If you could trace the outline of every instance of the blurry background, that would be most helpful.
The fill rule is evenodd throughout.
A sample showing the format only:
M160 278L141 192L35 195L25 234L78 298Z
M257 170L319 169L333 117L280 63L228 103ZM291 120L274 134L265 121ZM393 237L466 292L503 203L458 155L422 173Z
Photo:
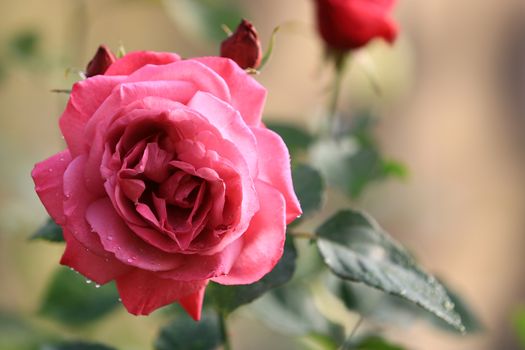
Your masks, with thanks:
M484 333L463 337L451 336L421 323L405 328L388 327L389 337L414 349L461 350L518 349L512 322L520 305L525 302L525 185L525 56L525 3L521 0L461 1L425 0L401 0L395 14L401 26L401 37L393 48L378 42L367 49L367 62L373 64L383 95L376 97L360 67L355 65L345 81L342 107L349 109L369 107L382 116L376 131L385 153L405 163L411 172L407 181L386 181L370 187L356 205L370 212L419 257L425 267L442 277L469 302L487 327ZM46 285L63 249L61 245L26 240L47 217L34 192L30 174L33 164L64 148L56 125L68 96L49 92L55 88L67 89L77 78L74 73L65 76L66 67L83 69L101 42L116 50L122 42L128 51L140 49L174 51L184 56L217 55L222 33L217 25L226 19L234 27L242 13L256 25L265 47L273 27L283 24L272 59L258 79L270 90L265 118L287 120L314 128L325 102L330 71L322 66L322 48L313 26L313 0L223 1L165 0L1 0L0 5L0 273L0 315L11 314L51 330L57 326L36 315ZM70 336L106 342L127 349L149 349L163 319L131 317L121 310L91 328L70 329ZM271 338L273 349L291 349L294 345L241 311L234 316L232 329L235 349L267 349ZM197 3L206 3L213 11L204 13Z

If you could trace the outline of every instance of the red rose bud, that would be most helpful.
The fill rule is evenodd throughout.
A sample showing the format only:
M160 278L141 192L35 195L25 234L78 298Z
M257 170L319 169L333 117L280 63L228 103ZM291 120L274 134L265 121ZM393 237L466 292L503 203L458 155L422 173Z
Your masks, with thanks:
M377 38L381 38L392 44L396 38L398 30L396 25L391 16L391 12L396 0L314 0L316 4L317 25L319 33L329 48L345 51L358 48L363 46L373 39Z
M258 35L253 25L245 19L243 19L233 34L221 43L221 56L229 58L235 61L242 69L251 68L258 68L261 62L262 56L262 51Z
M96 75L100 75L104 74L109 67L116 61L115 55L104 45L100 45L95 55L92 59L88 64L86 70L86 77L91 77Z

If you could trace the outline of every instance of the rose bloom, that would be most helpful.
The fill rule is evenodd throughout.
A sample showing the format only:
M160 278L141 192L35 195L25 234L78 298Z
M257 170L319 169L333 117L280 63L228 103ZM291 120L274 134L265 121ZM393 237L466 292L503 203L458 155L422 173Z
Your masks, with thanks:
M66 246L61 262L99 284L115 280L123 304L132 314L147 314L164 305L177 301L194 319L199 319L206 285L210 280L225 285L249 284L258 281L276 265L283 253L286 225L302 213L292 186L289 153L281 138L261 124L261 115L267 91L230 59L219 57L210 57L182 60L173 53L133 52L113 63L106 72L74 84L65 112L60 117L60 127L68 148L36 165L32 173L37 193L51 217L62 227Z
M397 26L391 17L391 13L392 9L395 4L395 0L314 0L316 5L317 24L319 32L325 43L329 48L344 51L358 48L363 46L373 39L377 38L381 38L390 43L394 42L398 31Z

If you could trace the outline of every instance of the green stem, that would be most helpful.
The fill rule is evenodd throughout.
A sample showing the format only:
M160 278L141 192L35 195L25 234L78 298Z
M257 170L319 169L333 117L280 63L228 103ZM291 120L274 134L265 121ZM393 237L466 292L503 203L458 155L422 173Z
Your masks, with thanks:
M330 101L328 112L330 113L330 118L334 118L337 111L337 106L339 101L339 97L341 94L341 88L343 81L344 74L346 67L347 57L346 53L335 53L334 56L334 69L335 67L334 83L332 93L332 97Z
M218 310L219 322L220 330L223 340L223 350L232 350L232 349L229 337L228 332L226 321L226 315Z
M342 84L347 65L348 59L348 54L345 52L335 52L332 57L333 59L335 71L334 78L332 95L329 106L329 124L328 122L329 133L331 136L333 130L336 119L337 112L339 99L340 97Z
M348 350L353 348L352 344L351 342L361 324L362 324L364 320L364 316L361 314L360 313L359 317L350 334L341 347L341 350Z

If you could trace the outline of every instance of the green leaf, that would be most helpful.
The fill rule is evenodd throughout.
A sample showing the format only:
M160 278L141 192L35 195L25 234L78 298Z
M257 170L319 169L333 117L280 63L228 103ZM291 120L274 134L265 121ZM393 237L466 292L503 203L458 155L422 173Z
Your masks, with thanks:
M297 195L303 211L303 216L306 216L320 209L322 205L325 185L320 173L315 169L307 165L301 165L296 166L292 169L292 173L294 188Z
M60 267L53 276L53 277L44 297L40 310L40 314L67 325L74 326L80 326L98 320L110 312L119 304L118 300L119 296L113 284L109 284L102 286L96 285L79 274L64 267Z
M35 56L38 52L38 46L40 41L40 37L39 33L34 30L29 29L17 33L9 40L8 47L11 54L15 59L19 59L26 60L31 58Z
M408 168L403 164L397 161L393 160L387 160L383 159L382 164L382 172L383 176L388 177L395 177L401 179L405 179L408 177L409 173Z
M5 350L39 350L39 345L43 342L47 342L56 340L56 337L52 336L37 329L26 320L21 317L21 316L0 310L0 349Z
M520 306L516 312L513 318L513 324L516 334L519 343L522 349L525 349L525 306Z
M404 348L398 345L395 345L378 336L372 335L371 336L367 336L356 340L356 341L350 343L347 347L343 347L343 350L347 349L364 350L404 350Z
M347 210L338 213L317 229L318 239L317 244L324 261L333 273L345 280L359 282L405 299L418 305L431 312L449 324L461 331L466 331L459 316L454 310L454 305L443 286L432 276L422 270L406 250L383 231L374 220L358 212Z
M274 121L270 121L266 123L267 127L280 135L283 139L292 155L296 154L297 152L306 150L313 142L313 136L304 130L293 125Z
M340 348L339 343L334 340L331 336L322 334L312 333L301 339L301 341L308 349L315 350L336 350Z
M454 291L442 281L437 280L442 284L450 298L451 302L455 305L454 310L460 317L463 325L467 333L471 333L480 332L484 330L484 326L483 325L477 316L465 300L464 300ZM449 331L457 331L457 328L453 327L439 318L433 317L432 320L434 324L443 329Z
M186 316L178 317L162 329L155 343L155 350L202 350L215 349L223 343L223 338L221 334L219 320L216 314L212 313L205 313L200 321L196 322Z
M329 281L325 284L330 285L329 289L340 298L348 309L360 313L367 319L379 324L393 324L407 326L417 320L423 320L428 322L434 326L446 331L457 333L458 329L450 325L441 319L410 302L397 296L384 293L378 290L374 290L365 285L342 280L337 281ZM477 332L483 330L483 326L471 309L467 305L456 293L452 291L441 281L439 281L446 290L451 300L455 305L455 310L459 315L467 333Z
M42 346L40 350L115 350L115 348L100 344L94 343L90 343L79 341L77 342L70 342L50 345L46 345Z
M31 240L40 239L53 242L64 242L64 236L63 238L62 228L55 223L50 217L45 224L38 229L31 237Z
M269 327L279 332L297 336L306 335L310 333L329 334L333 331L332 326L319 311L313 303L311 293L306 285L298 283L290 283L267 294L252 305L252 308L260 319Z
M245 304L250 303L264 294L269 291L288 282L292 277L295 270L297 256L297 252L292 237L288 236L285 246L283 256L273 270L259 281L250 285L228 286L217 284L210 284L207 289L207 296L211 297L212 301L218 309L225 313L230 313L239 307Z
M381 157L377 150L373 148L361 148L356 153L349 157L347 161L348 171L348 191L351 197L356 198L360 196L365 188L369 183L382 177L382 167L383 165Z

